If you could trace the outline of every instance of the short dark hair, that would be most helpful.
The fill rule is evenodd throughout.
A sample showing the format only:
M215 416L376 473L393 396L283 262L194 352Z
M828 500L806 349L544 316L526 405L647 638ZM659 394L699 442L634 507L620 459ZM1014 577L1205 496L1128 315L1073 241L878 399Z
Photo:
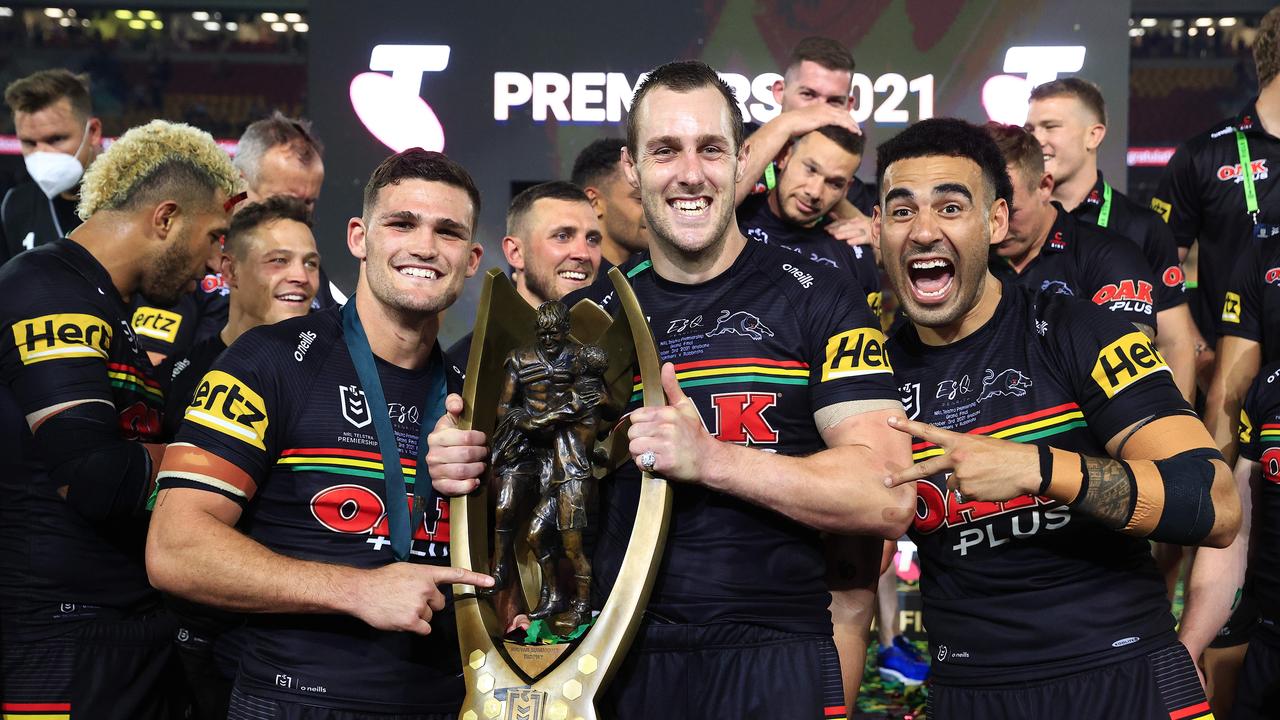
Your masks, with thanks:
M608 137L593 141L580 152L575 160L571 175L571 182L582 188L604 184L618 170L621 150L627 143L623 138Z
M1030 95L1030 101L1034 101L1054 97L1072 97L1081 102L1103 126L1107 124L1105 101L1099 87L1094 83L1086 79L1074 77L1056 79L1037 86L1033 89Z
M1045 167L1042 147L1032 134L1021 127L1013 125L1008 125L992 121L987 123L983 127L998 147L1004 159L1006 166L1012 165L1018 167L1029 187L1035 187L1045 172Z
M301 164L308 165L323 159L324 147L313 131L311 123L308 119L287 117L277 110L267 117L251 123L239 139L236 155L233 162L252 188L258 184L262 159L268 151L276 147L286 147Z
M310 212L305 202L291 196L272 196L261 202L244 204L232 218L223 243L223 252L242 259L248 245L247 237L259 227L280 220L289 220L301 223L308 227L312 227Z
M463 166L439 152L425 150L421 148L412 148L386 158L374 171L364 189L362 214L367 221L369 213L378 200L379 190L389 185L396 185L406 180L416 179L447 184L465 190L473 205L472 220L473 233L481 208L481 200L479 191L470 175Z
M865 138L862 134L854 132L840 125L826 125L818 128L814 131L833 141L842 149L851 154L861 156L865 149Z
M807 61L813 62L831 71L844 71L853 74L855 67L855 61L852 55L846 47L834 39L820 36L810 36L801 40L792 51L787 69L797 66L802 62Z
M73 111L82 119L87 120L93 113L90 91L90 78L88 74L75 74L65 69L58 68L39 71L10 83L5 89L4 100L13 112L32 113L42 110L63 98L67 98Z
M1259 89L1265 88L1280 72L1280 6L1267 12L1261 20L1252 48L1257 74Z
M590 203L589 199L583 190L576 184L564 181L552 181L532 186L522 191L512 199L506 216L506 234L511 235L519 235L519 226L537 201L545 199Z
M627 145L633 157L637 156L638 126L639 111L643 100L649 92L657 88L665 88L677 93L686 93L709 86L720 92L729 108L733 149L735 155L741 147L743 139L743 119L735 96L729 87L710 66L698 61L678 61L661 65L649 73L635 93L626 120L626 131Z
M1002 199L1011 205L1012 188L999 147L983 129L966 121L954 118L932 118L917 122L877 148L877 179L882 201L885 193L884 175L889 165L902 160L932 156L961 157L975 162L981 170L992 200Z

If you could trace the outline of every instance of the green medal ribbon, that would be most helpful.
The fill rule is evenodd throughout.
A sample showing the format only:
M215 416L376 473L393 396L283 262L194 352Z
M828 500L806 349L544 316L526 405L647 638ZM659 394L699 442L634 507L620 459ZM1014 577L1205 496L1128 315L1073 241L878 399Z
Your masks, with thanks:
M1256 226L1259 209L1251 164L1251 159L1247 139L1243 132L1238 129L1234 131L1236 139L1247 211Z

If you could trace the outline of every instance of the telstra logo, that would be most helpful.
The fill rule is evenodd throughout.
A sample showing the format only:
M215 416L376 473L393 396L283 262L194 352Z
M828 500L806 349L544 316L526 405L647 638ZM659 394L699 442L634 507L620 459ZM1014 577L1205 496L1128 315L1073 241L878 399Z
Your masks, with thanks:
M1003 67L1004 74L994 76L988 79L982 88L982 102L990 120L1006 124L1021 126L1026 121L1030 91L1038 85L1054 80L1062 73L1077 72L1082 68L1086 50L1085 46L1017 46L1007 49ZM1024 73L1024 77L1006 73Z
M397 153L413 147L421 147L427 150L442 151L445 143L443 127L432 108L420 95L423 73L442 71L448 66L450 47L443 45L377 45L372 49L369 65L371 72L364 72L353 78L349 90L351 102L357 116L373 136Z

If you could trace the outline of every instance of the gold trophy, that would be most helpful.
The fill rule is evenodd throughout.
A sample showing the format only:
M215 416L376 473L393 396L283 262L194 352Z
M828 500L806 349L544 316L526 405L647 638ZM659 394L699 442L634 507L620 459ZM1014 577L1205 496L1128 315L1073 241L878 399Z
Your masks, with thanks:
M635 634L661 559L672 503L667 482L643 473L635 524L613 589L596 616L589 599L591 569L580 540L595 482L628 459L627 422L614 422L634 391L638 375L644 405L664 405L658 354L639 302L619 269L608 271L622 311L616 320L596 304L585 300L568 309L558 302L530 308L500 269L490 269L485 278L464 386L465 407L459 427L483 431L490 440L491 462L478 491L450 500L451 552L454 565L494 575L498 586L478 597L472 586L453 587L466 692L460 720L595 720L594 700L616 672ZM516 641L507 636L508 622L518 613L540 623L551 644Z

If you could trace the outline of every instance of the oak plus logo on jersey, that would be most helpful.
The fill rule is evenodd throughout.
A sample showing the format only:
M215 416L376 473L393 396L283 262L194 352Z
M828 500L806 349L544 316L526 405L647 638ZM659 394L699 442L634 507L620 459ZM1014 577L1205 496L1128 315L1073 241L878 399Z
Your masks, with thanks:
M1091 374L1096 383L1104 392L1109 399L1134 383L1157 372L1169 372L1169 368L1156 348L1154 342L1141 332L1133 331L1102 348L1099 352Z
M350 82L349 95L355 114L373 136L396 153L415 147L441 152L445 144L444 130L434 110L420 95L424 73L443 71L449 63L450 47L445 45L376 45L370 53L369 71L358 75Z
M159 308L142 306L136 309L132 317L131 326L136 333L143 336L171 344L175 341L182 322L182 316L177 313Z
M989 501L966 500L927 480L921 480L916 483L917 494L916 515L912 525L920 534L929 535L941 529L960 529L953 550L965 557L975 547L994 548L1015 539L1030 537L1042 531L1056 530L1069 524L1071 517L1069 509L1047 498L1025 495L999 502Z
M1220 166L1216 172L1216 176L1219 181L1232 181L1236 183L1243 182L1242 166L1238 163ZM1250 166L1254 182L1264 180L1268 178L1267 158L1259 158L1250 160Z
M1108 284L1099 289L1092 298L1093 302L1100 306L1109 304L1108 309L1112 311L1124 311L1151 314L1153 302L1152 287L1151 283L1141 280L1125 279L1118 283Z
M1280 285L1280 267L1274 267L1267 270L1264 275L1265 281L1269 284Z
M1272 483L1280 484L1280 448L1272 447L1264 451L1261 458L1261 463L1264 479Z
M383 499L369 488L358 484L339 484L321 490L314 495L310 502L311 515L324 527L335 533L372 536L366 540L377 551L390 544L389 521ZM447 545L449 538L449 508L447 499L436 497L432 506L419 508L418 517L414 519L414 497L406 494L405 501L408 505L413 526L412 539L434 543L446 543L445 547L429 546L427 550L410 550L414 556L448 556Z
M1178 287L1183 285L1185 281L1185 275L1180 265L1174 265L1167 268L1162 275L1162 282L1168 287Z
M882 373L892 374L892 368L884 346L885 342L884 336L878 329L868 328L857 328L832 335L827 341L825 349L825 359L822 370L821 381L825 381L862 375Z
M710 399L715 413L715 425L709 430L713 436L722 441L749 445L756 444L776 444L778 440L778 433L770 424L764 414L766 410L777 405L777 393L753 392L712 394Z
M265 450L265 433L269 423L263 398L242 381L224 371L214 370L207 373L201 381L185 413L185 419L242 441L261 450Z
M45 315L16 322L12 327L16 346L21 362L25 365L51 360L75 358L96 357L104 360L108 358L112 335L111 326L94 315L75 313Z

